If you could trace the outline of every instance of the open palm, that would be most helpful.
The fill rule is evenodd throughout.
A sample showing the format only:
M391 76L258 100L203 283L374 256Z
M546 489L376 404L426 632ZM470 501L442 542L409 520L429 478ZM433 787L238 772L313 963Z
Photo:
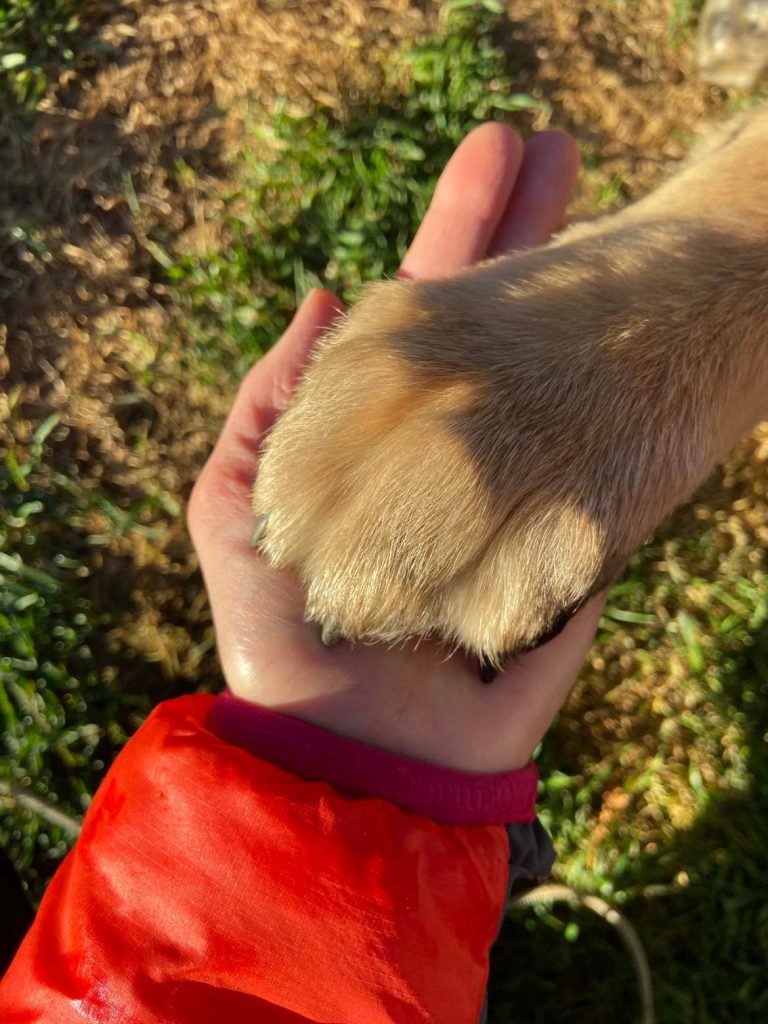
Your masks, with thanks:
M254 521L249 501L263 436L287 404L311 350L341 309L338 300L329 293L318 289L308 296L284 336L245 378L219 440L194 489L189 508L189 528L199 557L211 602L221 662L228 686L235 695L384 749L458 769L479 772L507 771L524 765L569 691L594 632L603 600L593 598L556 639L510 664L489 686L481 683L475 661L424 640L394 647L344 642L333 648L323 647L318 626L304 621L304 598L298 581L289 574L271 570L251 545ZM448 276L472 263L508 250L543 243L561 225L579 162L574 143L556 131L538 134L525 147L511 128L487 123L466 137L443 172L428 212L400 270L403 275L420 278Z

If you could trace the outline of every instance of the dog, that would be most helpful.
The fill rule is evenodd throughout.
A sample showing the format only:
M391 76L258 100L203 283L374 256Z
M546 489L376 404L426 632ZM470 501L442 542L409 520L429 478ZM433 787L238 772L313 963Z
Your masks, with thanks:
M267 438L253 495L260 548L273 567L297 571L307 589L307 618L322 624L325 637L390 641L431 634L494 665L551 637L586 600L616 579L634 550L708 476L717 462L768 410L768 106L729 123L695 150L691 158L653 193L617 213L570 227L542 249L513 253L472 267L446 281L397 280L370 285L348 315L317 347L293 401Z

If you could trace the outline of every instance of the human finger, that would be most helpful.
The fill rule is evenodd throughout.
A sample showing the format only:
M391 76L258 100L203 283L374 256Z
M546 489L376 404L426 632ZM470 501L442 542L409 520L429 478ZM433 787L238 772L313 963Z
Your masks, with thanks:
M562 227L580 165L580 155L576 143L568 134L558 131L548 131L533 135L526 143L522 162L514 189L489 245L487 255L496 256L510 251L545 244L554 232Z
M426 279L447 277L484 257L512 194L523 157L523 144L518 134L510 127L499 123L486 123L473 130L460 144L442 172L428 210L404 259L399 273L401 277Z

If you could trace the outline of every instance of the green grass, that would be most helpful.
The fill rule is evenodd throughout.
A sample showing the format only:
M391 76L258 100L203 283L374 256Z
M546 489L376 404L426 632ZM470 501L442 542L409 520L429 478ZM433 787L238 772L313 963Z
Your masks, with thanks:
M4 757L0 763L0 782L23 787L72 816L80 816L116 752L152 707L147 694L127 692L115 683L115 673L106 635L112 623L110 614L97 606L90 595L94 581L83 551L107 550L114 539L127 530L140 529L140 507L126 511L111 502L103 491L91 489L52 470L46 463L47 441L58 425L58 417L51 417L40 425L28 447L6 450L0 469L0 717ZM0 816L0 839L36 898L66 849L68 839L59 829L12 805Z
M484 121L541 109L545 101L517 92L504 53L494 40L497 3L454 3L446 7L446 32L398 55L386 72L379 95L347 100L343 119L323 111L298 114L279 108L269 122L254 124L259 156L244 155L238 192L230 197L227 220L228 244L221 250L179 260L167 273L176 286L174 296L198 358L217 362L225 355L240 374L284 329L305 291L320 283L351 301L363 283L393 274L425 212L438 174L466 132Z
M674 46L678 47L687 42L697 26L699 15L706 0L673 0L669 23L669 35Z
M624 580L613 590L596 648L608 661L600 679L586 670L578 701L553 729L540 758L543 820L557 840L559 876L579 890L601 894L621 908L639 931L651 963L660 1021L690 1024L758 1023L768 1011L765 965L768 960L768 908L763 877L768 848L768 609L765 555L745 546L723 557L723 533L716 526L682 540L683 517L679 516L656 541L636 556ZM628 959L609 928L586 911L515 913L494 960L495 1021L513 1020L512 1006L523 1018L543 1003L558 1022L636 1020L635 983ZM587 696L589 685L599 683L603 718L629 713L633 721L622 743L595 748L580 715L597 704ZM604 824L600 814L605 796L619 788L628 802ZM532 971L523 978L513 967L513 949L529 942ZM655 681L643 694L636 685L644 678ZM634 685L640 693L634 702L627 695Z
M0 7L0 109L11 107L34 108L45 93L52 74L58 69L74 61L78 45L81 40L81 17L90 5L89 0L4 0Z
M768 915L761 872L768 859L768 609L765 557L750 536L733 539L725 514L696 530L684 512L639 555L610 599L592 661L580 680L579 699L561 718L541 751L542 815L557 841L559 878L616 902L638 928L649 955L663 1024L756 1024L768 1014ZM163 240L162 272L173 291L176 330L186 353L182 380L236 378L280 335L305 290L319 282L351 300L365 281L392 274L427 206L436 176L467 130L489 117L510 117L522 125L542 101L516 93L514 75L499 44L499 4L452 4L439 36L400 53L384 71L378 96L345 96L345 116L283 107L267 117L254 111L254 150L243 155L227 210L221 246L210 252L178 255L172 239ZM60 426L48 419L33 438L8 450L0 473L0 724L6 757L0 765L0 780L21 784L71 813L81 813L115 753L158 696L133 685L136 669L109 645L114 616L94 599L94 551L107 553L119 538L142 532L152 541L146 506L115 502L108 488L70 479L53 470ZM547 1020L622 1024L634 1020L634 980L612 932L582 911L519 912L504 930L493 964L490 1021ZM66 847L64 835L17 807L0 816L0 840L37 895ZM599 193L601 205L611 206L623 197L623 180L617 175ZM674 15L688 24L694 5L678 3ZM194 172L179 164L179 186Z

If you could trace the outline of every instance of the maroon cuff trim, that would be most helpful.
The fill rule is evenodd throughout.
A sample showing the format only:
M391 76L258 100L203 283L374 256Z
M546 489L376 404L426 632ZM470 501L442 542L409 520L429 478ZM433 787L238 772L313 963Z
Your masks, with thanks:
M534 821L538 772L533 762L516 771L496 774L469 773L434 765L385 751L324 730L304 721L243 701L227 692L217 697L208 715L207 726L220 738L309 781L324 781L349 794L386 800L407 811L424 815L441 824L460 826L497 824L506 825Z

